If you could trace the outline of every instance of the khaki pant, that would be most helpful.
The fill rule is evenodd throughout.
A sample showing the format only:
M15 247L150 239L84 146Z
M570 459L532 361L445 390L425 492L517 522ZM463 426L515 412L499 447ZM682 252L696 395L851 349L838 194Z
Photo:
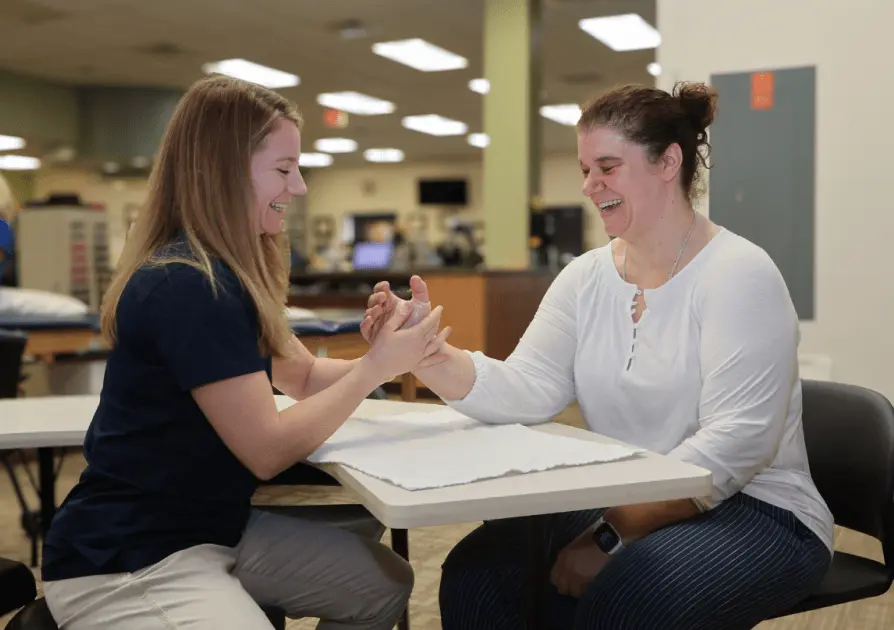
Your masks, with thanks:
M201 544L174 554L156 564L134 573L93 576L44 583L47 605L62 630L94 630L113 629L144 630L270 630L272 626L257 604L280 607L291 618L312 617L321 619L319 630L387 630L393 627L405 609L413 586L413 572L406 562L382 544L320 522L255 511L237 548Z

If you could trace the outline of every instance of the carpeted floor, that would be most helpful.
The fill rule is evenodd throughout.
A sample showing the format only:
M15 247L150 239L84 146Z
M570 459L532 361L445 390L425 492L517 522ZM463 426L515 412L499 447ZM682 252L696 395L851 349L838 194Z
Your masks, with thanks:
M437 630L440 626L437 599L440 564L451 547L476 524L425 528L410 531L410 556L416 575L416 585L411 601L410 615L412 630ZM889 592L886 596L875 599L766 623L759 626L760 630L882 630L894 627L894 593ZM0 556L25 562L29 562L30 546L19 525L19 509L10 483L5 473L0 470ZM279 504L352 502L346 491L338 488L309 487L303 488L269 487L261 490L255 498L258 504ZM836 546L840 549L881 559L880 545L875 541L853 532L841 530L837 532ZM57 496L61 499L75 483L83 465L83 458L78 455L68 455L60 472ZM556 420L580 426L580 416L576 409L571 408ZM316 625L312 620L290 621L289 630L310 629ZM0 618L0 629L6 625L7 618ZM37 506L36 499L31 495L31 506Z

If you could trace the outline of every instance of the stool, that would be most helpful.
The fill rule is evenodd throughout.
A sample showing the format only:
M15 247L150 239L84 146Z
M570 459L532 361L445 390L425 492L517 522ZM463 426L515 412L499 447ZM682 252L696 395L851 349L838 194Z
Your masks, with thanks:
M29 568L22 563L0 557L0 615L4 615L22 607L35 598L37 593L35 579Z
M59 630L57 625L50 612L43 597L32 601L12 619L6 627L6 630ZM278 609L262 608L275 630L285 630L285 613Z

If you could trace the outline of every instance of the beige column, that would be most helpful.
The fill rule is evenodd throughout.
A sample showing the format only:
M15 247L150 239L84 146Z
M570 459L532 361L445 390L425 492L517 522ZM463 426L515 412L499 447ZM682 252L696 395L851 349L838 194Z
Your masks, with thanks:
M489 269L522 269L529 267L529 213L533 200L540 195L540 124L539 107L541 55L540 46L541 0L486 0L484 15L484 76L490 81L490 91L484 98L484 131L490 138L490 144L484 151L483 168L485 236L485 259Z

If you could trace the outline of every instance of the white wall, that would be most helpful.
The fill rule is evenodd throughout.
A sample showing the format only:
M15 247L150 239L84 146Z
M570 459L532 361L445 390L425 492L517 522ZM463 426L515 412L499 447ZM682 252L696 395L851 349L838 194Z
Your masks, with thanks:
M658 26L663 36L657 59L664 70L659 85L667 89L677 80L708 81L712 73L749 71L810 65L817 67L816 259L816 321L802 323L802 351L831 355L833 380L859 384L878 390L894 400L894 209L891 191L892 103L894 99L894 83L891 79L890 61L894 56L894 40L889 32L894 21L894 3L890 0L855 0L849 3L819 0L657 0Z
M343 214L379 211L395 212L400 217L421 210L416 201L416 181L422 177L444 178L457 177L466 178L469 183L469 203L462 215L474 219L483 217L482 166L480 161L459 161L427 164L375 165L357 169L335 168L316 169L308 173L308 189L307 208L309 216L324 214L335 216L338 228ZM587 235L585 241L589 248L600 246L608 241L599 218L593 211L592 205L581 194L582 179L576 154L547 156L543 161L541 193L545 205L582 204L586 210ZM425 210L429 217L429 235L436 241L441 235L437 225L438 210Z

